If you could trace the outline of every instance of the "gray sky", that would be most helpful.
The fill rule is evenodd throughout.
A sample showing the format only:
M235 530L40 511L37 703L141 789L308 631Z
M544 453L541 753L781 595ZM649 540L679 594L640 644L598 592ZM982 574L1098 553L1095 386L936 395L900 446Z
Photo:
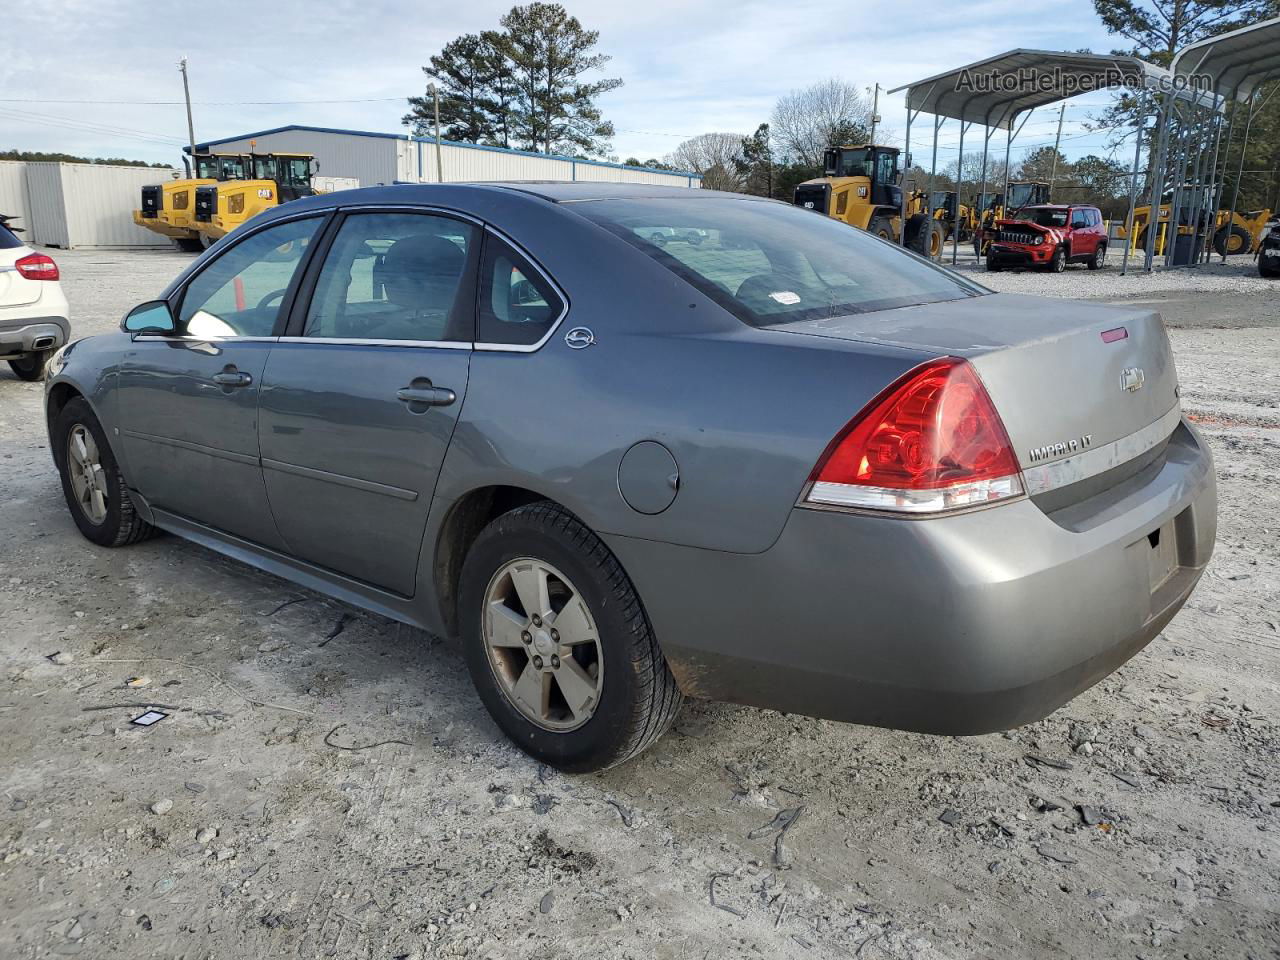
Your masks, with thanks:
M219 0L217 4L131 0L49 0L41 4L12 2L4 15L8 42L0 61L0 146L177 163L186 132L176 60L189 57L197 139L210 139L295 123L400 133L405 96L422 93L426 79L419 68L446 42L459 34L493 28L512 2L447 3L400 0ZM662 157L687 137L709 131L750 132L767 117L778 94L833 76L864 86L893 87L1015 47L1107 52L1112 46L1087 0L972 0L962 3L933 0L794 0L788 3L647 0L641 4L571 1L564 5L589 28L601 31L599 50L614 57L607 74L624 78L625 86L599 100L604 114L618 129L613 151L621 157ZM1100 100L1096 96L1068 106L1063 148L1070 157L1100 151L1106 135L1087 133L1079 124ZM1053 142L1057 107L1033 115L1022 137L1027 146ZM902 94L881 101L885 138L899 143L904 117ZM955 158L956 129L944 130L938 166Z

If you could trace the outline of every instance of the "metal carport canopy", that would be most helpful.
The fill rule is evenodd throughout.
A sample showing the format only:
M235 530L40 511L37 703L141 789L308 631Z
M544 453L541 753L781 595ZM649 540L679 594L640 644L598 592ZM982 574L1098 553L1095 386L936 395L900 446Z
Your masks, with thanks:
M908 110L1009 130L1020 113L1084 93L1126 85L1153 88L1170 79L1170 72L1132 56L1015 49L893 90L888 93L908 90Z
M1180 80L1204 75L1212 80L1212 89L1220 95L1247 101L1259 85L1280 74L1280 17L1191 44L1179 52L1172 65L1173 74Z

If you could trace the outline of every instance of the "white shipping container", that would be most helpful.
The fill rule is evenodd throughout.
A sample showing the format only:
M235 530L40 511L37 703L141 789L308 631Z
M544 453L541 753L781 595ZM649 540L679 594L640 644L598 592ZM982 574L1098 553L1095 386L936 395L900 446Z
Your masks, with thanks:
M141 186L167 181L175 175L175 169L74 163L39 162L14 164L16 175L11 168L0 169L0 184L8 182L9 187L0 187L0 201L7 203L8 196L17 193L15 183L20 179L26 208L22 212L23 239L33 244L65 248L128 247L163 247L171 245L169 239L133 224L132 213L139 205ZM11 212L0 204L0 211Z
M26 163L18 161L0 161L0 213L16 219L16 226L24 229L24 237L29 236L30 230L25 172Z

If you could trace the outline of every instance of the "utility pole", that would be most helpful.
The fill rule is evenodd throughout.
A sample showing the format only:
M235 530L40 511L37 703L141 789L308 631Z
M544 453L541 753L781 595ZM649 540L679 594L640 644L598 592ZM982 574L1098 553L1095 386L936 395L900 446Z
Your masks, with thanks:
M1061 106L1059 119L1055 141L1054 152L1048 191L1050 199L1052 199L1054 182L1056 178L1056 171L1058 163L1059 147L1061 139L1066 103L1065 100Z
M878 99L880 86L877 82L874 86L873 97L873 107L871 119L870 138L870 142L873 146L876 142L876 130L880 117L878 111Z
M187 66L187 58L183 57L178 63L178 68L182 74L190 149L192 162L194 163L195 153L195 141Z
M434 115L435 147L437 171L437 182L443 182L443 175L441 145L439 98L438 88L434 82L428 85L433 98Z

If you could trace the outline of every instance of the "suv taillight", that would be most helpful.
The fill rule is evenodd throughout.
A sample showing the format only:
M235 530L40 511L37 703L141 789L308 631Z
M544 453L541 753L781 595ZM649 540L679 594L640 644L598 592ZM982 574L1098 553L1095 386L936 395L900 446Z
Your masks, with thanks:
M59 270L54 260L43 253L33 253L16 261L14 266L22 277L32 280L44 280L55 281L59 280Z
M813 470L805 503L922 514L974 506L1021 495L1024 489L1017 460L1003 424L986 391L970 364L961 358L947 357L925 363L906 373L867 405L833 440Z

